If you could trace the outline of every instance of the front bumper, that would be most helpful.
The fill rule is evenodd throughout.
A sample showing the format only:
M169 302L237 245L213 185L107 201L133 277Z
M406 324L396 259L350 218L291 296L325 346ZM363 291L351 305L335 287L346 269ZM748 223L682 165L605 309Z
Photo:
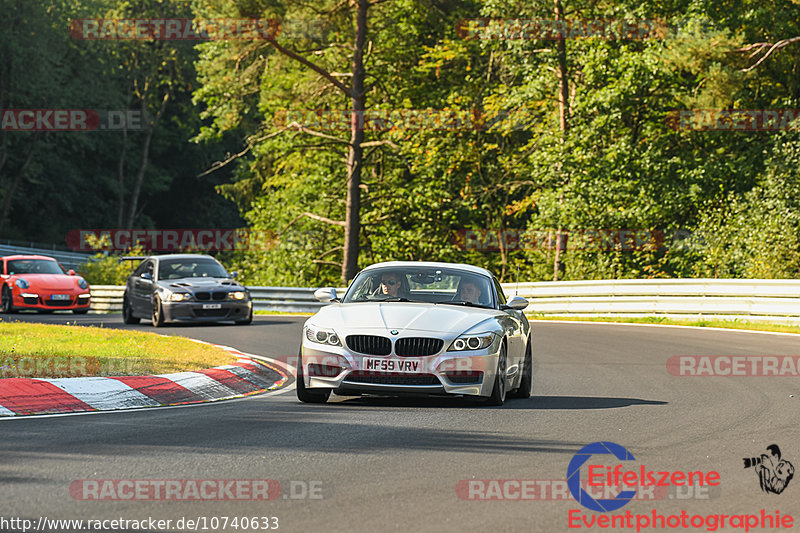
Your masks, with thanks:
M247 319L252 309L252 301L238 301L227 300L219 302L162 302L162 310L166 321L207 322L224 321L235 320L235 321ZM219 305L219 308L203 308L209 305Z
M45 310L49 311L64 310L76 310L89 309L91 302L90 294L86 291L62 290L33 290L29 289L23 290L16 288L12 291L12 301L13 305L16 309ZM58 298L63 295L66 295L60 299L53 299L54 294Z
M331 389L338 394L363 393L390 395L402 394L431 395L458 395L488 397L492 394L501 342L497 339L491 346L482 350L457 352L447 352L448 341L441 352L434 355L421 357L403 357L395 355L381 356L366 355L352 352L347 348L321 345L304 340L299 364L303 364L303 379L307 389ZM420 372L413 373L389 372L365 369L364 358L400 361L420 362Z

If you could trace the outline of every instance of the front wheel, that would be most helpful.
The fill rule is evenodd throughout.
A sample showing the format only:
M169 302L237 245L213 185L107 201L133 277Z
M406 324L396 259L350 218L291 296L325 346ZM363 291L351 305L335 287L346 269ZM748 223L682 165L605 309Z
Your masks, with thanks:
M7 314L15 313L15 309L13 305L13 300L11 292L8 286L4 285L2 289L2 293L0 297L1 301L1 307L2 313Z
M152 323L154 327L162 327L165 323L163 308L159 298L155 295L154 299L152 315Z
M305 387L303 374L302 350L298 358L298 363L296 381L296 392L299 400L304 403L319 403L319 404L327 402L331 392L329 389L325 389L317 391L311 391Z
M123 318L123 323L131 325L138 324L141 320L133 315L133 309L131 303L128 298L127 294L123 296L122 314Z
M523 373L519 388L511 392L509 396L516 398L528 398L531 396L532 388L532 351L530 341L527 345L523 365Z
M498 360L497 370L494 382L492 394L487 400L487 405L494 406L502 406L505 400L506 396L507 350L505 344L502 344Z

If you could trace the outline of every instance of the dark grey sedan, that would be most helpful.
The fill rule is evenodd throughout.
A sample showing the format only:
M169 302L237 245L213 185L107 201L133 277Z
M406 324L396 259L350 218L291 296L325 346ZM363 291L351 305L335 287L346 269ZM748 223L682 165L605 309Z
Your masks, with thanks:
M156 328L173 321L202 322L232 321L243 326L252 322L253 308L249 292L246 287L235 281L236 273L229 274L221 264L211 256L195 254L173 254L126 259L138 259L142 262L128 278L123 300L123 319L126 324L136 324L142 319L150 319Z

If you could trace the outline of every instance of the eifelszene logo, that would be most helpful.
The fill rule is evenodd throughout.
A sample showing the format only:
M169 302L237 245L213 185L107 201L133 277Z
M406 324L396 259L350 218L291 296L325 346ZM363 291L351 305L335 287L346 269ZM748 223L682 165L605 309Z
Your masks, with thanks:
M759 457L743 458L744 468L753 468L758 475L761 489L764 493L781 494L786 488L793 477L794 469L792 463L782 459L780 449L777 444L772 444L766 447L768 454L763 454Z
M622 462L635 461L634 457L627 449L616 443L604 441L589 444L580 449L573 457L568 466L567 473L567 485L573 498L583 506L591 510L605 513L619 509L636 497L637 488L659 487L720 486L720 473L715 471L652 471L642 464L626 470L624 465L606 466L589 460L596 455L612 455ZM586 486L590 488L603 488L605 495L617 494L612 498L596 499L582 487L581 476L581 468L586 464L587 478ZM622 488L630 490L618 490Z

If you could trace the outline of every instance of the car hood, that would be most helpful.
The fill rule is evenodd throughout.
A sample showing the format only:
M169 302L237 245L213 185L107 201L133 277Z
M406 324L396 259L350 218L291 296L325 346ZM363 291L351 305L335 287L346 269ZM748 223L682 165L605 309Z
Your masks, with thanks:
M216 278L179 278L181 279L163 280L158 282L159 286L172 290L176 290L180 289L192 291L212 291L216 289L233 290L244 290L240 284L230 279Z
M432 332L448 332L460 334L482 323L493 319L499 312L494 310L442 304L391 302L362 302L364 303L333 304L322 309L307 322L319 327L334 328L340 331L356 329L405 330Z
M69 290L77 288L76 280L79 279L75 276L70 276L62 274L21 274L13 277L16 279L22 278L29 282L31 288L50 290Z

